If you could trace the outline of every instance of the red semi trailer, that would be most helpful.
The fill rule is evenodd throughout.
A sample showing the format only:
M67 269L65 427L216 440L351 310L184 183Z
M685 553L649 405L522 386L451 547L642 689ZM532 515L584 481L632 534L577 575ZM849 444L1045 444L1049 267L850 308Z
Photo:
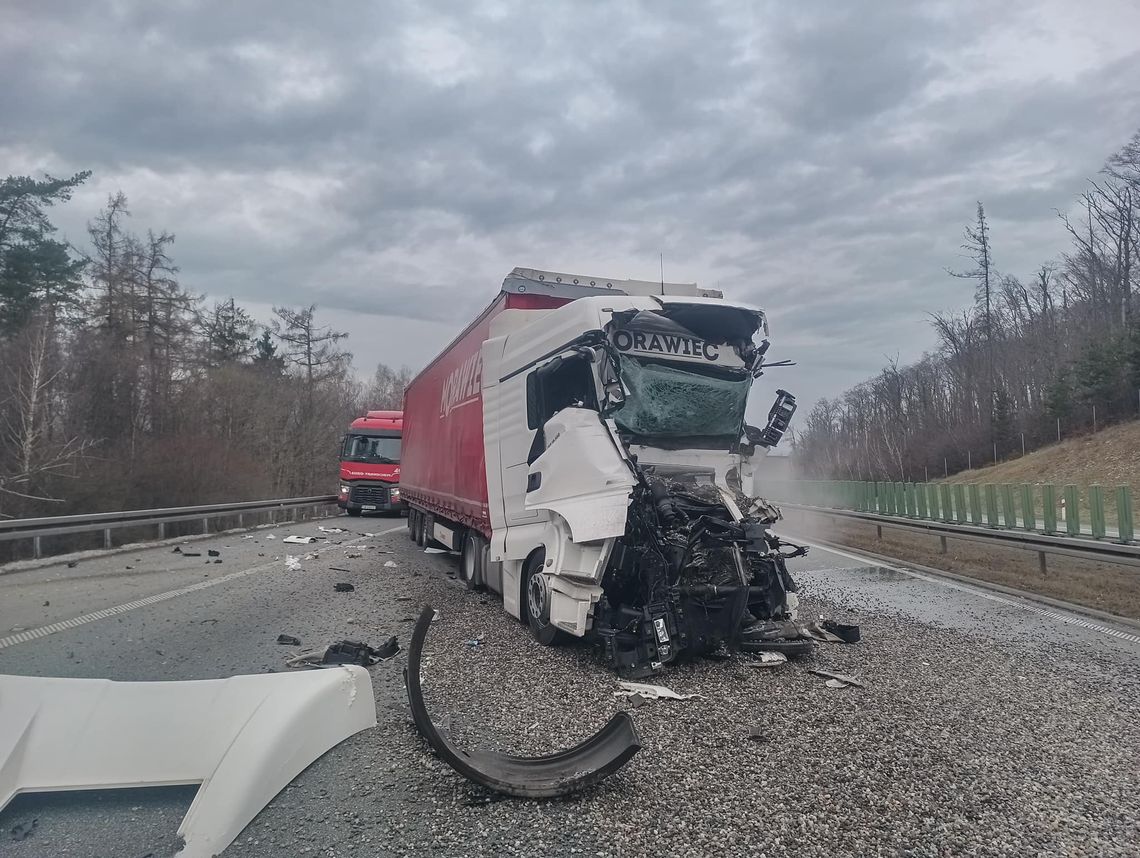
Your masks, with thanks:
M410 383L405 393L405 413L401 490L404 502L425 512L472 528L489 541L491 535L484 450L483 414L481 398L481 346L488 339L491 320L507 309L535 310L552 309L567 303L577 295L555 283L556 290L534 282L524 290L504 291ZM458 550L447 537L439 541ZM410 515L409 526L416 522Z

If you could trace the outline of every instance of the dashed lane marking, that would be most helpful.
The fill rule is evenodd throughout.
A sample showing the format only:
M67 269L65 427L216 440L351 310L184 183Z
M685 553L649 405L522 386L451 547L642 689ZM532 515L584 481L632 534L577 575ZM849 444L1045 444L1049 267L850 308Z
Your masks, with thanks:
M0 650L111 617L193 593L274 568L281 568L279 560L243 570L174 590L154 595L51 624L22 631L0 639ZM317 554L355 544L372 537L364 536L335 545L312 549ZM372 534L377 537L403 529L403 524Z
M1140 644L1140 636L1082 618L1073 614L1037 606L1028 601L1000 595L981 588L899 566L894 566L872 558L840 550L824 545L817 544L797 537L795 541L832 554L865 564L898 572L918 579L963 592L994 602L1017 608L1071 625L1083 628L1135 644Z

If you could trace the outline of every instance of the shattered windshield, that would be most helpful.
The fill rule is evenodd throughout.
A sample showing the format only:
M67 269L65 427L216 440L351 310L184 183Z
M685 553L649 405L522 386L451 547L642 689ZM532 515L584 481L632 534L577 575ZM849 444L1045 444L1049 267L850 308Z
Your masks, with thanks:
M382 437L359 435L350 435L345 438L343 454L343 461L379 464L399 464L401 448L401 439L397 437Z
M731 378L696 373L657 363L648 363L623 354L620 358L621 376L629 392L626 402L613 416L620 429L636 435L665 437L740 436L752 377Z

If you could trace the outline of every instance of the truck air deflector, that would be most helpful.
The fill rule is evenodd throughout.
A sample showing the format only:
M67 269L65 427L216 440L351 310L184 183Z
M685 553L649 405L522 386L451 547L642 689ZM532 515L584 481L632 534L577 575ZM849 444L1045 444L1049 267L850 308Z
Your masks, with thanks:
M414 722L419 732L441 759L466 778L496 792L523 798L541 798L567 795L602 780L623 766L642 746L632 721L627 713L621 712L614 715L599 732L575 746L549 755L522 757L483 750L465 751L458 748L436 727L427 711L420 685L420 667L423 646L434 615L434 608L425 605L415 626L408 652L408 663L404 673L407 692Z
M375 702L369 673L356 665L305 672L246 675L198 681L119 682L103 679L0 676L0 810L18 793L201 784L177 832L183 839L180 858L207 858L222 853L272 798L312 762L347 737L376 724Z

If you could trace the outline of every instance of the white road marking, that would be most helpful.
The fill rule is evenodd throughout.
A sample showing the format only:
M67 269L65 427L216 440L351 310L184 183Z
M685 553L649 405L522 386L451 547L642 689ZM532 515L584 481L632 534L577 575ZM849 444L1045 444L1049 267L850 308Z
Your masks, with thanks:
M203 581L186 587L154 595L51 624L26 630L0 639L0 649L42 638L55 633L71 629L93 622L126 613L130 611L223 584L247 576L274 568L280 568L281 561L274 561L269 563L225 575L221 577ZM313 553L320 554L331 550L356 544L371 537L361 536L356 539L315 549ZM403 529L406 525L400 525L372 534L377 537Z
M1072 614L1037 606L1029 602L993 593L981 588L898 566L894 566L872 558L840 550L808 541L793 536L794 541L863 564L892 570L922 580L989 600L998 603L1022 609L1038 615L1090 630L1136 644L1140 644L1140 636L1084 619Z

